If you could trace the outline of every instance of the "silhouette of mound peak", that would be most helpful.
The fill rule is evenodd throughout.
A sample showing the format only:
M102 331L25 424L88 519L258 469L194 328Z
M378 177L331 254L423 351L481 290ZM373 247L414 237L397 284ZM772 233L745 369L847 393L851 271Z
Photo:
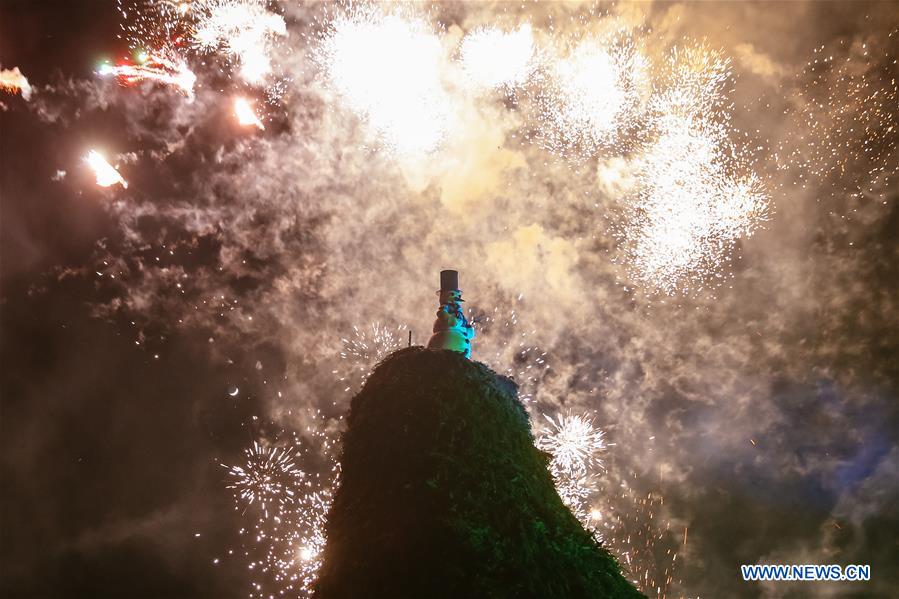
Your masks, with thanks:
M394 352L377 367L352 403L343 445L342 478L326 527L328 539L316 588L317 599L367 598L568 598L643 597L622 575L614 558L598 544L561 502L546 467L549 459L533 446L528 416L518 398L514 382L452 351L413 347Z

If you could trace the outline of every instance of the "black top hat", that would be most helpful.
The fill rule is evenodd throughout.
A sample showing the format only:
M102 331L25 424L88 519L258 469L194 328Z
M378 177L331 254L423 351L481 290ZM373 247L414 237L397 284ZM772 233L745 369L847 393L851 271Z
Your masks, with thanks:
M440 290L454 290L459 289L459 282L458 271L454 270L442 270L440 273Z

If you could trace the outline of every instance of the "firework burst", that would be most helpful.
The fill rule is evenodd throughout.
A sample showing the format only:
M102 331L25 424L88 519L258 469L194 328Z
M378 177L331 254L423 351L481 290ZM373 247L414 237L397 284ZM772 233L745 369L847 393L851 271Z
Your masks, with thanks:
M554 419L544 413L543 417L551 426L535 439L535 447L551 455L550 470L560 496L565 504L587 527L591 529L591 521L588 503L596 492L596 476L604 468L601 456L608 447L605 437L605 432L594 425L593 419L583 415L573 415L569 413L559 415Z
M272 71L272 52L277 40L287 35L286 24L283 17L268 10L265 0L203 0L191 3L188 14L193 22L191 42L201 52L216 52L227 57L234 62L242 79L248 83L261 84Z
M399 154L408 155L433 152L446 135L450 111L449 97L440 78L444 53L440 40L427 21L397 13L383 14L374 9L360 9L345 15L339 15L332 20L324 34L317 55L319 63L327 79L349 108L368 122L384 145Z
M272 596L311 596L312 587L321 564L321 555L326 540L324 528L341 471L335 457L335 443L327 432L320 413L313 418L315 423L307 428L303 439L295 432L284 447L274 447L257 441L246 450L244 464L237 466L224 466L228 474L227 488L232 491L235 507L245 524L238 532L241 540L239 555L253 575L249 597L261 599Z
M359 327L353 324L353 334L346 338L340 338L343 346L340 356L347 367L333 371L338 375L338 380L346 384L345 391L356 391L364 384L374 367L389 354L404 345L404 334L409 328L403 324L392 327L376 321L371 323L366 327Z
M629 36L621 35L614 39L587 39L568 49L566 54L553 62L545 74L546 83L538 92L539 117L545 128L539 139L542 145L555 154L578 159L589 157L602 150L615 148L622 145L624 135L639 125L642 91L647 85L647 64Z
M724 87L730 79L729 62L718 53L701 46L672 51L665 85L650 100L643 151L636 159L637 198L627 208L627 221L621 234L626 247L624 259L632 276L650 290L671 294L689 294L706 287L717 287L729 274L728 266L737 240L750 236L767 217L769 199L761 180L752 170L751 162L735 142L728 115L721 107Z
M266 513L272 504L277 504L278 510L283 509L285 503L291 503L297 499L295 489L299 487L306 474L295 465L292 447L281 448L264 446L256 442L245 451L245 465L226 467L231 481L227 486L243 501L250 505L258 502Z
M535 69L535 47L531 26L526 24L511 32L505 32L497 28L487 27L478 28L466 35L462 42L460 50L460 60L466 75L474 86L484 88L503 88L510 90L525 83Z

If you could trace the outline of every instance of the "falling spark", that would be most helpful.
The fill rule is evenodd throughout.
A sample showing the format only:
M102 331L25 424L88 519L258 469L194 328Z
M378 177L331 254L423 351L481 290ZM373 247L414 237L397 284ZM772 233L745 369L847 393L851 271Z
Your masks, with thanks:
M318 57L327 78L349 107L367 121L386 146L399 154L408 155L431 152L441 143L447 131L449 115L449 97L440 79L441 62L444 56L440 41L427 22L420 19L360 10L348 16L339 16L332 21L329 29L324 35Z
M528 23L509 33L496 28L484 27L475 29L464 38L460 50L460 58L464 71L471 82L478 86L486 88L496 88L505 87L510 89L525 83L535 68L534 59L535 48L532 30Z
M601 538L603 543L618 559L624 570L640 591L649 597L666 598L671 587L677 584L678 562L679 551L686 546L686 527L684 533L683 547L678 534L671 527L671 523L665 519L663 510L664 498L657 492L640 494L626 480L603 489L596 495L603 504L603 518L595 520L594 533Z
M265 129L264 125L255 113L251 104L245 98L237 97L234 102L234 112L238 120L238 123L243 126L255 126L261 130Z
M261 83L272 71L271 56L276 39L287 35L286 22L282 16L269 11L264 0L203 0L192 4L190 14L195 20L192 39L194 46L204 52L220 52L236 61L239 67L239 74L244 81L253 84Z
M779 168L798 180L802 189L815 185L825 209L839 215L843 223L854 221L862 208L876 200L887 206L894 190L899 160L899 110L899 80L895 72L895 45L899 30L893 30L886 40L871 39L860 47L842 41L833 47L821 46L814 49L812 58L796 76L801 91L785 110L797 132L781 141L777 150ZM892 57L892 69L879 66L884 57Z
M27 79L17 67L10 69L4 69L0 70L0 89L11 94L20 93L25 100L29 100L32 92L32 88Z
M116 65L105 63L97 71L102 76L114 76L123 85L132 85L144 81L155 81L166 85L170 85L180 90L192 99L196 75L191 71L183 60L168 58L158 53L152 53L145 55L140 55L142 59L139 64L129 64L125 63Z
M95 150L91 150L85 158L85 160L94 172L96 177L96 183L102 187L109 187L113 185L118 184L127 189L128 184L122 177L118 171L111 165L107 161L100 153Z

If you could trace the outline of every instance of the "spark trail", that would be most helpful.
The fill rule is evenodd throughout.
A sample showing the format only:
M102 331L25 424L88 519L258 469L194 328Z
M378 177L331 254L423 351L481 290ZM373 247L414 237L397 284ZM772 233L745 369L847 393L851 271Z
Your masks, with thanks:
M142 60L138 64L124 63L114 65L105 63L97 71L100 76L113 76L123 85L133 85L145 81L153 81L176 88L192 99L196 76L182 59L169 58L159 53L151 53L141 56Z
M14 67L11 69L4 69L0 70L0 90L13 94L17 93L21 93L23 99L29 100L32 92L32 88L27 78L22 73L18 67Z
M234 100L234 113L239 124L243 126L254 126L261 130L265 129L264 125L254 111L253 107L247 99L239 97Z
M97 186L108 187L118 184L127 189L128 184L121 175L100 153L95 150L91 150L85 158L85 161L95 174Z

